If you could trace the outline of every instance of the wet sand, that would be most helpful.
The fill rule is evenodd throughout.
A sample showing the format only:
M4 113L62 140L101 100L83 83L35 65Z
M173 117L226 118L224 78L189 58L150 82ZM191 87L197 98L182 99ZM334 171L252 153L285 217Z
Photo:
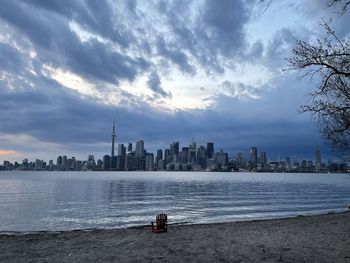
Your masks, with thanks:
M107 230L71 231L55 233L51 232L28 234L0 235L0 262L350 262L350 212L310 216L301 216L293 218L229 223L194 225L170 225L167 233L153 234L150 227Z

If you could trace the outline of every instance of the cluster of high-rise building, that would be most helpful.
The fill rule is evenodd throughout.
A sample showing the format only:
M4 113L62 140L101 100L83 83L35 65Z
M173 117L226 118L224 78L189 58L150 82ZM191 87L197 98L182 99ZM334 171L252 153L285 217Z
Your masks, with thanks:
M116 139L115 126L113 122L112 137L111 155L106 155L96 161L93 155L89 155L87 160L83 161L78 160L74 157L68 158L66 155L58 156L56 163L51 159L48 163L38 159L34 162L30 162L26 159L20 164L16 162L13 164L8 161L4 161L2 166L0 166L0 170L10 170L14 169L23 170L51 170L74 171L88 170L103 171L192 171L241 171L264 172L349 172L346 162L336 163L329 160L327 164L322 162L320 149L316 147L314 161L306 160L298 161L296 157L292 158L288 157L282 160L273 161L269 160L265 151L258 152L257 147L251 147L248 158L241 152L231 158L222 150L215 152L214 143L209 142L204 145L199 145L193 140L188 146L180 147L179 142L173 142L164 150L158 149L156 154L147 151L144 145L144 141L140 140L134 144L130 143L126 145L122 144L117 144L117 150L115 153L115 141Z

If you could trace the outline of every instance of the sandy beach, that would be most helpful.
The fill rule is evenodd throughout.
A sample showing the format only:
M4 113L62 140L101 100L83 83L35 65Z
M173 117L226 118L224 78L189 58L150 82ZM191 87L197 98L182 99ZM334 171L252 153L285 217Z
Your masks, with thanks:
M55 233L51 232L43 232L32 234L22 234L0 235L0 262L264 262L350 262L350 212L310 216L300 216L295 218L212 224L194 225L170 225L167 233L153 234L150 227L107 230L71 231Z

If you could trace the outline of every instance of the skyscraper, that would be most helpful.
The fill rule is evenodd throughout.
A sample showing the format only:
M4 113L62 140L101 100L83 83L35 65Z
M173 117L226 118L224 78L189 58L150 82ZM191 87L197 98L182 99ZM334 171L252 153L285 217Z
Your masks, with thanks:
M136 156L140 157L144 157L144 142L145 141L141 140L137 142L136 143Z
M158 148L156 158L156 162L158 162L158 160L163 159L163 152L160 148L159 150Z
M250 160L252 164L257 164L258 159L257 156L257 148L255 147L251 147L250 154Z
M267 157L266 152L262 151L261 153L260 151L260 164L262 165L266 165L267 163Z
M128 152L132 152L132 143L128 143L127 153Z
M207 145L207 150L206 148L207 153L207 157L210 159L214 158L213 157L214 149L214 143L208 142Z
M110 162L110 157L109 155L105 155L103 158L103 170L107 171L108 170L109 170L111 165Z

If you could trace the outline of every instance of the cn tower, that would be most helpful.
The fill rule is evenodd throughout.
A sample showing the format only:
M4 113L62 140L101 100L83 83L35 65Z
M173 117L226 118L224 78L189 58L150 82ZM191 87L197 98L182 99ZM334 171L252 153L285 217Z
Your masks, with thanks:
M112 136L112 145L111 156L110 165L110 169L111 171L114 167L113 168L114 152L114 147L116 135L115 132L115 118L113 121L113 128L111 138Z

